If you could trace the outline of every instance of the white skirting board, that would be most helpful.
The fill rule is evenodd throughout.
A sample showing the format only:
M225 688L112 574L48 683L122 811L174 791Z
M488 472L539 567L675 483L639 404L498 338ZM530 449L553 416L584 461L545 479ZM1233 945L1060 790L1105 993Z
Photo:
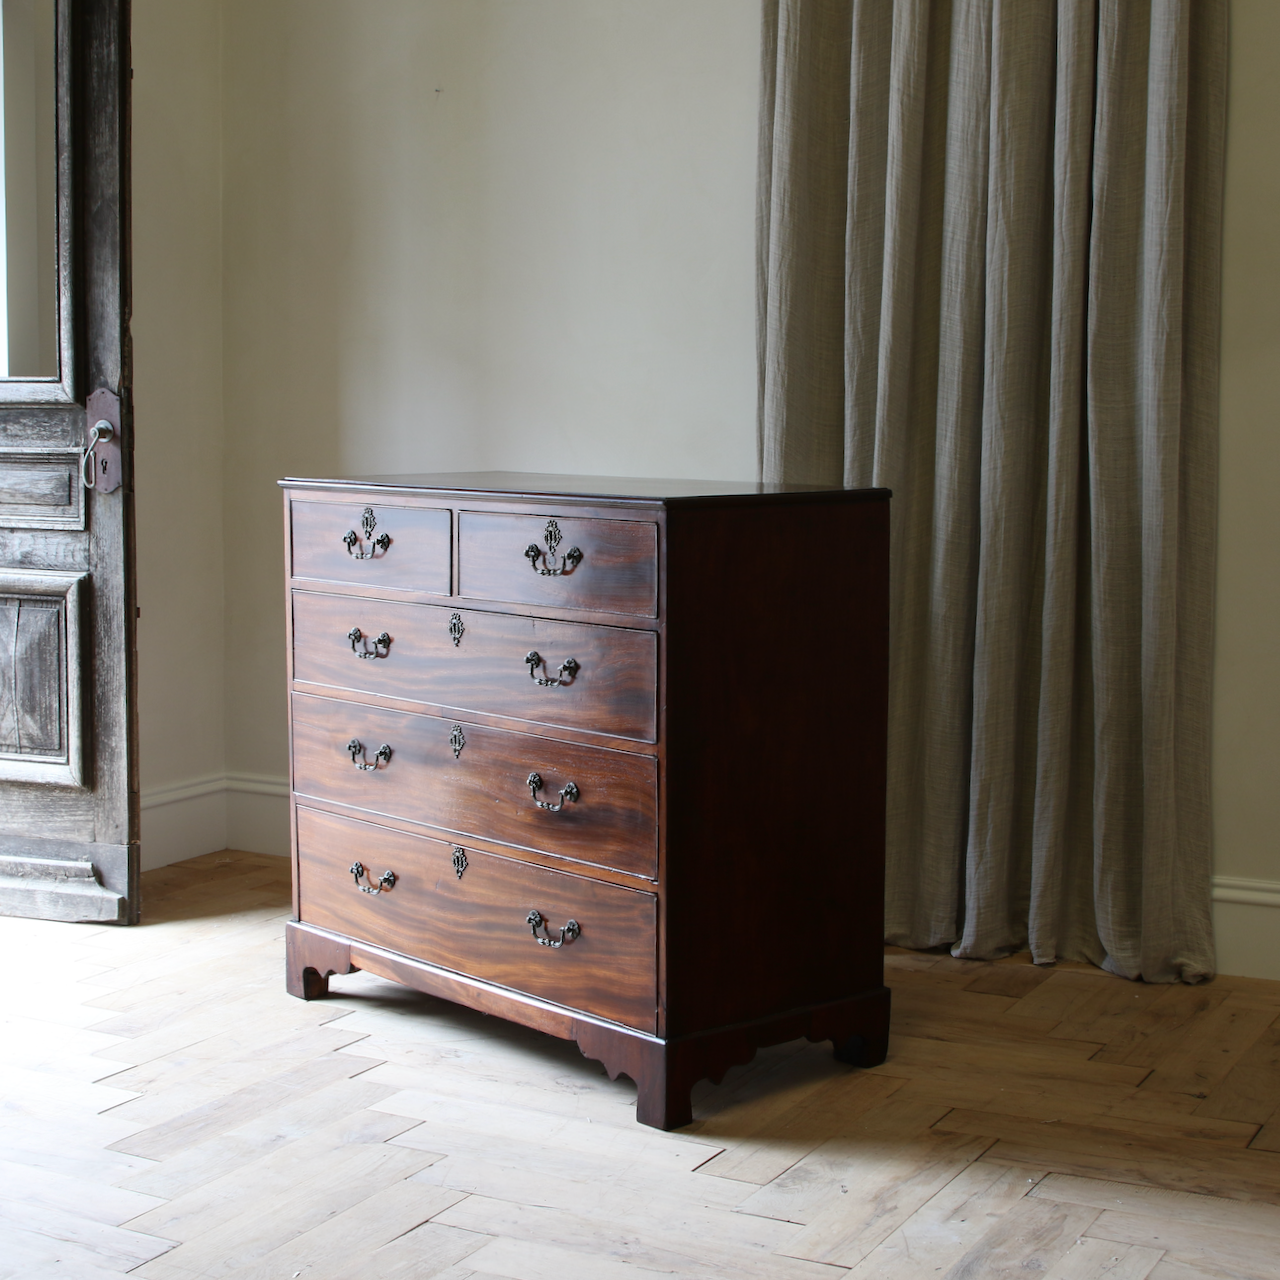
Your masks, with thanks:
M1280 979L1280 881L1245 879L1218 875L1213 881L1213 915L1216 940L1218 972L1231 975L1273 979Z
M216 774L173 785L144 789L141 799L142 827L141 865L145 871L204 854L232 848L250 852L287 856L289 851L288 780L283 778L243 774Z
M288 782L283 778L242 774L218 774L178 784L144 790L142 797L142 868L146 870L226 848L284 856L289 853ZM1280 979L1280 881L1256 880L1217 876L1213 885L1213 905L1219 972L1239 976Z

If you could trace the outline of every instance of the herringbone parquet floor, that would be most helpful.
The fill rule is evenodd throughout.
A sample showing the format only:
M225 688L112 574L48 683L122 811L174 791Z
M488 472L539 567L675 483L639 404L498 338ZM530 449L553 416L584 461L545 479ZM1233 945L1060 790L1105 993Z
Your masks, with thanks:
M865 1073L835 1064L826 1045L781 1045L699 1093L694 1125L667 1135L634 1124L634 1091L564 1044L358 974L333 981L336 997L306 1005L283 993L282 928L289 905L284 861L228 852L147 873L145 924L130 930L0 920L8 969L0 1044L0 1278L98 1280L127 1271L150 1280L231 1279L643 1280L647 1277L898 1280L1003 1278L1167 1280L1280 1276L1280 983L1222 978L1198 988L1134 985L1084 968L1035 969L1020 958L992 965L910 953L889 954L896 1033L888 1063Z

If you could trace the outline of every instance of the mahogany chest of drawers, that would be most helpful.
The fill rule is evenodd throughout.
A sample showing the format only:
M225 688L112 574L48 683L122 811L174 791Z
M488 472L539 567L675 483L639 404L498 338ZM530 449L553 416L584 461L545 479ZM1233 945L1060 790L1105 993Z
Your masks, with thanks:
M328 975L362 969L565 1038L637 1084L639 1121L667 1129L689 1122L691 1085L750 1058L758 1047L802 1036L835 1041L837 1058L867 1066L885 1058L889 1006L882 961L889 492L490 473L283 481L286 520L295 918L287 930L288 990L306 999L326 993Z

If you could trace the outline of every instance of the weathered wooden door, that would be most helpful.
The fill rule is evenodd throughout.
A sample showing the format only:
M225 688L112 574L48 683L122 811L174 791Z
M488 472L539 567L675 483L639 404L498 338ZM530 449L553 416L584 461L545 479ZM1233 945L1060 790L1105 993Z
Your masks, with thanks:
M3 17L0 237L0 914L128 923L137 919L138 834L129 323L128 126L128 0L0 0Z

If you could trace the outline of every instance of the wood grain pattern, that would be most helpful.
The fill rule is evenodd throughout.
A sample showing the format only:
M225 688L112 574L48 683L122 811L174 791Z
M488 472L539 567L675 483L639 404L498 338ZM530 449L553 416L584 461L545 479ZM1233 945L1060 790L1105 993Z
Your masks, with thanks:
M78 455L48 453L11 455L0 461L0 525L7 528L81 530L85 527L85 510L84 491L80 483Z
M59 757L65 755L66 659L64 635L64 598L29 595L0 595L0 753L27 756Z
M654 878L657 870L656 769L652 758L587 747L461 723L465 744L455 759L451 721L295 694L293 698L294 786L299 795L320 797L374 814L388 813L464 836L472 835ZM535 770L545 780L539 798L553 803L571 780L579 787L580 797L555 813L538 809L526 780ZM386 765L364 771L354 768L347 744L358 738L370 763L383 742L393 748Z
M638 520L559 519L558 563L575 546L582 552L581 562L561 576L545 576L532 567L524 552L531 545L547 553L545 535L549 517L540 514L518 515L462 510L459 517L459 592L471 598L646 616L657 615L657 524ZM546 567L545 554L537 562L539 569Z
M654 896L468 849L464 874L456 875L449 844L301 808L298 813L300 911L303 920L514 989L652 1032L656 999L655 947L656 916ZM525 918L534 909L544 917L552 938L572 918L582 927L580 936L556 949L537 943ZM358 890L348 867L359 858L373 879L389 868L398 877L390 890L369 895Z
M651 632L553 621L513 615L293 591L294 680L381 695L451 711L479 711L545 725L585 729L650 742L656 738L657 637ZM566 658L579 663L570 683L560 686L537 686L524 659L533 650L544 660L535 667L538 678L554 678ZM384 657L358 658L347 635L354 626L368 639L358 647L372 650L374 638L385 632L392 638ZM456 645L449 629L455 613L463 629Z
M292 532L293 574L298 578L413 590L448 596L451 588L451 515L448 509L308 501L292 502ZM374 541L385 534L391 540L384 551L366 543L362 522L366 510L372 510L376 523L371 537ZM343 537L350 531L358 536L355 552L371 553L370 558L358 559L348 549Z

